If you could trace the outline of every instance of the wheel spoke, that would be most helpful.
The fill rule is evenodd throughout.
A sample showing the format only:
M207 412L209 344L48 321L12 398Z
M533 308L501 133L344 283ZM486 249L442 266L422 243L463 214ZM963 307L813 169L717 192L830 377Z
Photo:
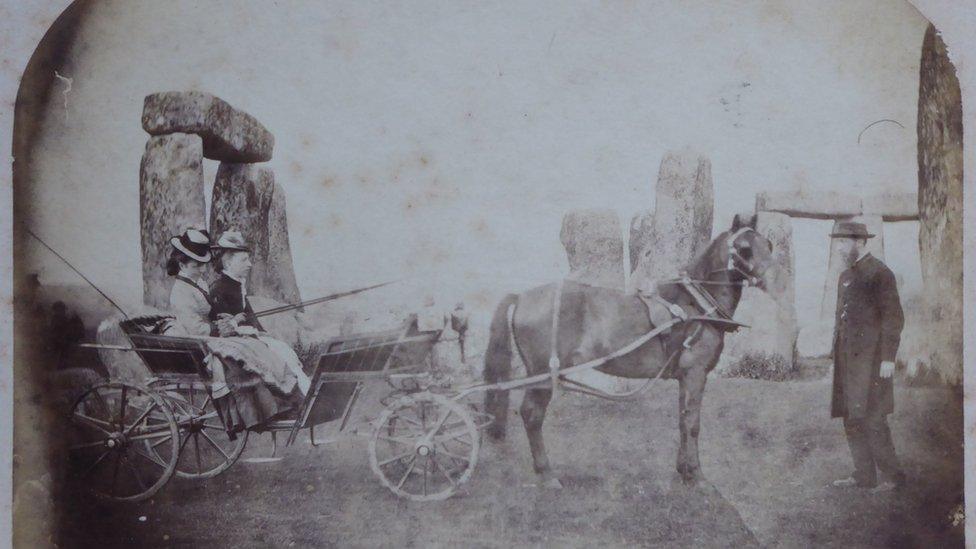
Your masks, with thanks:
M431 461L429 456L425 456L425 461L423 469L423 494L425 497L428 493L428 469L430 465Z
M156 457L143 453L132 446L133 453L141 457L165 470L167 468L167 464L163 462Z
M470 434L466 429L462 431L456 431L447 433L433 438L435 442L444 443L451 441L456 440L469 446L472 444L460 438Z
M110 423L102 420L96 419L78 412L74 412L72 416L73 418L78 420L83 424L96 429L107 435L111 435L110 431L111 427Z
M111 418L111 406L106 402L104 398L101 394L98 389L94 389L93 393L96 397L101 405L103 409L103 411L107 417Z
M124 419L128 402L127 401L127 390L128 386L123 384L122 387L120 402L120 410L119 415L118 424L120 428L125 425Z
M445 477L451 483L452 487L456 487L457 483L450 475L449 470L443 467L435 458L435 463L439 464L439 468Z
M114 496L119 467L120 463L121 454L117 452L115 454L115 460L110 487L110 496Z
M123 456L122 459L135 478L141 489L144 492L147 488L141 477L138 472L137 468L129 461L129 459Z
M225 460L229 460L230 456L206 433L206 431L201 430L200 433L210 444L224 456Z
M376 464L381 467L388 465L399 460L401 460L414 454L413 450L385 460Z
M199 437L197 433L193 433L193 440L194 444L196 461L197 469L198 474L203 472L201 461L200 449L199 444Z
M417 460L416 454L409 463L408 469L401 479L397 485L397 490L400 490L413 470L416 464Z
M105 440L99 440L93 442L83 443L67 447L69 451L81 450L82 449L96 447L105 445Z
M379 440L383 440L394 443L404 445L409 447L413 447L413 439L407 439L400 437L391 437L380 435L376 438Z
M156 404L154 403L144 411L135 421L132 425L124 429L124 433L127 437L135 427L140 423L156 408Z
M111 452L110 448L103 453L81 474L81 479L86 477L93 472L97 465L99 465L104 459L107 455L108 456Z
M129 437L128 440L132 441L139 440L146 440L162 438L170 437L171 435L168 429L165 431L155 431L143 434L141 434Z
M453 459L463 461L467 463L471 462L469 458L463 457L455 454L442 447L442 448L438 450L438 453L444 454L448 456Z

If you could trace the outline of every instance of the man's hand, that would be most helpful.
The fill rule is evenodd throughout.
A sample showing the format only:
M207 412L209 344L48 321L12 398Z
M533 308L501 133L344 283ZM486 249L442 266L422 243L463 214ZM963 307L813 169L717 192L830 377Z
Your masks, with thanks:
M882 361L879 374L881 378L891 378L894 372L895 367L895 363L892 361Z

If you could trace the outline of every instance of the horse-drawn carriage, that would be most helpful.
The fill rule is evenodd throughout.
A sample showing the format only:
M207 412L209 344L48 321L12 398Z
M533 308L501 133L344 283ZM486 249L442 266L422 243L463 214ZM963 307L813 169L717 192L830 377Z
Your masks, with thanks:
M81 482L97 495L115 501L142 501L156 494L173 476L192 479L211 478L229 469L239 459L252 432L270 432L275 454L278 433L287 435L286 445L294 444L301 429L308 429L311 443L316 446L314 427L328 423L336 423L339 436L368 436L369 464L381 483L399 496L419 501L449 498L471 475L477 462L481 429L492 419L440 393L431 372L432 350L443 332L419 330L414 317L401 328L387 331L341 337L330 340L314 363L310 387L300 407L289 418L270 421L251 430L231 434L214 403L213 382L206 366L207 349L204 339L153 334L139 318L119 323L132 347L111 346L137 353L152 375L142 384L112 380L92 387L73 403L68 444L69 478ZM351 413L367 382L385 381L392 389L383 402L387 405L374 421L364 424L350 425Z

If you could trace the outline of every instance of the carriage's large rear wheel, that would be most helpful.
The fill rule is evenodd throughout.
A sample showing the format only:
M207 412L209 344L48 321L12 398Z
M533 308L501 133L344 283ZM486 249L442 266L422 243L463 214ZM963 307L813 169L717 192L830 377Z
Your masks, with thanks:
M181 478L202 479L211 478L225 471L236 462L244 450L248 436L247 430L237 434L235 439L231 439L215 407L209 391L201 384L186 383L166 386L161 391L172 409L180 430L180 439L182 447L176 467L176 475Z
M416 501L429 501L446 499L455 493L461 485L469 480L476 466L479 449L479 432L472 416L464 406L455 401L434 393L424 392L402 397L386 408L376 420L369 445L369 457L371 466L381 483L400 497Z
M71 411L68 433L68 479L85 486L98 497L118 501L140 501L153 496L172 476L178 459L179 445L173 442L179 440L178 427L172 412L159 396L143 388L120 382L109 382L92 387L77 399Z

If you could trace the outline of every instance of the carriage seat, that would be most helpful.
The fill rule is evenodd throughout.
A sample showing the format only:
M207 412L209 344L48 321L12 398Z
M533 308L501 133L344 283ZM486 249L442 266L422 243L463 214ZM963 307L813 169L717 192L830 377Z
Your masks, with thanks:
M189 376L194 377L208 377L205 362L208 352L203 341L195 338L160 335L159 330L174 317L163 315L155 315L123 320L119 325L152 374L157 377Z

